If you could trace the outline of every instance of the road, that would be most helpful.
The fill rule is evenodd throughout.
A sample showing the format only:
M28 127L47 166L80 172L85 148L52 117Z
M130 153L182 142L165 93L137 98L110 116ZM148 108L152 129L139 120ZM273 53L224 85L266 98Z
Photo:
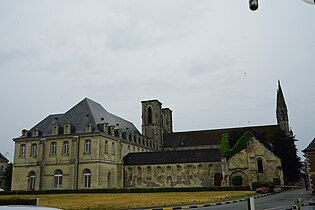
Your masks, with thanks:
M311 195L311 192L304 189L293 189L295 190L291 190L264 197L258 198L254 200L255 204L255 209L258 210L280 210L291 209L291 207L295 205L295 202L297 198L301 198L303 202L304 201L309 201L315 199L315 195ZM203 208L201 209L222 210L246 210L247 208L247 203L245 202L240 202L238 203L230 204L219 206L215 206ZM310 206L306 207L306 206L302 208L304 209L302 210L308 210L315 209L315 205L314 208Z

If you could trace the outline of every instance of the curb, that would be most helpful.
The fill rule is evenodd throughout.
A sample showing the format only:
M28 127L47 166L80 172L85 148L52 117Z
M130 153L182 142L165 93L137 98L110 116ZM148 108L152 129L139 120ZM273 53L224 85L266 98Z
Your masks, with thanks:
M199 208L214 206L224 205L229 204L240 202L246 201L248 199L246 198L242 199L234 200L230 201L226 201L211 203L199 204L183 206L167 207L163 207L147 209L150 210L169 210L182 209ZM254 196L252 197L255 199L271 195L272 193L268 193L266 194L265 194Z

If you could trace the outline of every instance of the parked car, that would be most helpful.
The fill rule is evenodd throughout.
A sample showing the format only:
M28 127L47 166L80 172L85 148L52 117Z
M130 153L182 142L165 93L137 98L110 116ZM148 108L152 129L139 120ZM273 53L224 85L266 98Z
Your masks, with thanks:
M0 192L3 192L5 190L1 188L0 187Z

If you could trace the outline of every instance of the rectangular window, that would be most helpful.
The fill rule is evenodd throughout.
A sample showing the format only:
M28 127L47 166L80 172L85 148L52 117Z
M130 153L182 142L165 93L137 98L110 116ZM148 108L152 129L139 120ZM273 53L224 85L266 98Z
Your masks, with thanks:
M31 147L31 156L35 157L36 155L37 157L37 144L32 144Z
M91 144L90 140L85 140L85 153L90 153L90 144Z
M68 141L64 141L63 144L63 154L68 154L69 152L69 142Z
M91 140L85 140L85 153L90 153L91 151Z
M51 143L50 154L55 155L57 152L57 146L56 142L53 142Z
M105 154L108 154L108 141L105 141Z
M26 145L25 144L21 144L20 151L20 155L21 157L25 157L26 153Z
M111 154L114 155L115 155L115 143L113 142L111 146Z

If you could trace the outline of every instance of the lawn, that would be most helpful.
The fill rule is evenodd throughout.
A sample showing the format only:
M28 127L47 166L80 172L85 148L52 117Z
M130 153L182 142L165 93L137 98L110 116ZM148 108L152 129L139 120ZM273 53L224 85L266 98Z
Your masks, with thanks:
M87 210L110 209L121 209L144 208L149 208L163 206L182 205L203 203L220 201L240 198L254 195L255 191L211 191L207 192L174 192L152 193L96 193L74 194L58 194L36 195L1 195L0 199L16 197L25 198L35 198L39 197L41 206L60 208L66 210Z

